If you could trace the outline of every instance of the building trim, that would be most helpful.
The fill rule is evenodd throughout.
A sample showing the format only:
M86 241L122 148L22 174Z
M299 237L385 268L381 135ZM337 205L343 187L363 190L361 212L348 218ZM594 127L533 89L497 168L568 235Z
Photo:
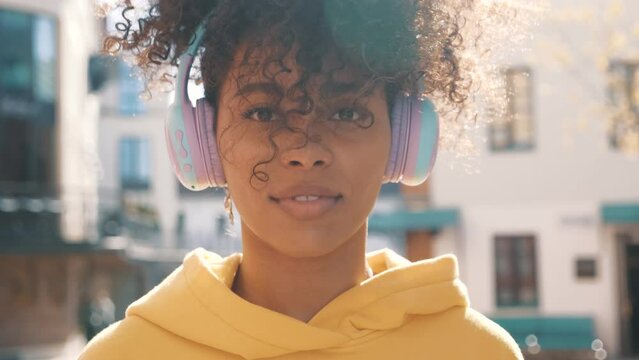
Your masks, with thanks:
M639 203L626 203L622 204L604 204L601 208L601 217L604 223L611 224L639 224Z
M413 211L403 210L390 213L380 213L372 214L369 218L369 231L383 232L392 231L425 230L438 230L445 227L454 227L458 225L459 221L459 211L455 208L446 208L442 209L428 209L421 211Z

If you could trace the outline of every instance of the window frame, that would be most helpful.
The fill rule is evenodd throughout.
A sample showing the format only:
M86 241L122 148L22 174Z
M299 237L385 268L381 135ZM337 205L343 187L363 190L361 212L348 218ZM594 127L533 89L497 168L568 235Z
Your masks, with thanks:
M118 181L119 185L122 190L147 191L152 189L152 161L151 140L147 137L132 135L130 136L123 136L118 141ZM130 178L123 176L123 167L124 165L122 161L124 155L123 152L123 145L128 142L137 145L144 143L146 144L146 153L148 157L148 173L146 178ZM140 161L145 161L141 158L139 145L136 150L135 150L139 156L131 161L137 162L132 167L133 171L136 176L141 175L137 171Z
M497 309L512 308L524 308L535 309L539 307L539 290L537 238L535 234L529 233L514 233L510 234L496 234L494 237L494 255L495 305ZM522 254L528 258L531 269L528 278L524 280L525 274L521 274L521 268L522 258L517 256L517 251L527 247L532 250L527 254ZM508 248L508 265L513 272L512 274L505 274L500 272L500 260L503 254L500 253L500 248ZM528 302L522 301L522 290L526 285L531 286L533 291L533 300ZM508 288L509 284L513 295L513 300L506 302L503 301L500 295L503 290ZM525 245L518 245L513 241L518 241ZM509 242L509 244L500 246L500 242L504 243Z
M634 119L629 126L634 125L639 130L639 59L627 60L615 59L609 61L607 73L607 99L611 108L611 115L608 126L607 135L609 148L613 150L622 150L620 136L623 132L615 132L616 126L624 126L624 121L623 116L627 114ZM623 69L625 73L623 76L623 92L626 93L625 99L628 104L618 104L616 100L615 92L614 78L617 68Z
M117 110L119 115L125 117L134 117L145 114L147 111L147 107L143 100L140 97L141 93L145 90L144 81L140 76L140 70L136 67L129 64L122 58L118 58L117 63L117 77L118 97Z
M505 68L501 70L501 74L504 80L504 88L507 101L505 111L499 118L494 118L492 122L488 124L488 144L489 148L492 153L506 153L516 151L526 152L534 150L536 146L535 109L534 105L535 99L533 81L533 72L531 67L527 65L518 65ZM527 123L529 134L528 142L516 141L515 136L515 129L518 113L515 109L519 98L515 92L514 78L518 75L523 75L526 79L526 97L522 99L526 102L527 113ZM504 132L506 137L504 145L498 145L496 139L499 132Z
M20 13L33 18L46 17L51 22L55 29L54 39L55 43L53 47L55 61L53 73L54 80L54 85L52 89L54 93L53 99L51 103L53 108L52 115L52 123L50 124L51 138L51 153L46 162L50 165L47 180L41 183L26 182L29 187L35 189L33 185L38 184L36 191L56 196L59 191L58 180L58 170L60 149L59 138L59 130L61 115L61 92L62 86L61 82L62 62L62 32L59 14L53 11L32 6L26 6L15 4L1 4L0 11ZM35 126L42 126L41 121L35 120L23 120L31 123ZM0 133L4 133L3 128L6 125L0 120ZM35 62L35 56L33 53L31 59L31 67ZM11 186L16 185L20 186L20 181L16 184L8 184ZM41 133L42 129L37 131Z

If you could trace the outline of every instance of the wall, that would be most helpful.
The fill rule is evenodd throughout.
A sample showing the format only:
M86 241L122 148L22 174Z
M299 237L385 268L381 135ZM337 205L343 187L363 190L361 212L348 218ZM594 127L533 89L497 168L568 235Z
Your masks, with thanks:
M95 206L96 196L95 188L97 177L95 170L96 143L97 99L87 94L87 63L88 57L95 47L95 26L90 2L78 0L52 0L33 2L10 0L1 0L0 6L30 12L53 14L58 17L58 49L59 57L57 120L56 124L57 140L58 186L61 191L60 195L65 210L61 222L63 239L72 242L80 242L92 236L91 229L86 225L96 218Z
M603 109L606 93L605 67L600 66L602 60L639 54L628 46L604 54L595 52L611 44L603 42L593 44L619 26L631 32L632 14L639 14L639 4L628 1L622 2L626 7L619 19L606 23L607 6L613 3L592 1L554 1L546 18L532 30L534 36L522 46L531 50L503 56L504 66L529 65L532 69L535 139L535 149L529 152L492 153L488 150L485 127L473 130L471 137L480 151L479 157L462 160L474 170L467 173L452 154L441 153L433 175L432 198L436 206L455 206L460 208L463 223L456 252L466 254L461 265L474 307L485 313L500 313L495 307L494 260L494 235L500 233L535 233L537 240L538 287L540 303L537 313L544 315L592 315L596 322L596 330L610 354L618 351L618 322L616 258L612 238L606 235L600 217L600 207L606 201L637 201L639 197L639 172L638 159L610 149L607 144L605 113ZM597 259L598 275L594 280L578 280L574 274L575 258L582 255L593 256ZM566 15L576 6L592 16L591 21L577 23L559 19L562 13ZM551 58L555 50L566 59L564 65ZM568 46L552 49L555 39L558 43L565 39Z

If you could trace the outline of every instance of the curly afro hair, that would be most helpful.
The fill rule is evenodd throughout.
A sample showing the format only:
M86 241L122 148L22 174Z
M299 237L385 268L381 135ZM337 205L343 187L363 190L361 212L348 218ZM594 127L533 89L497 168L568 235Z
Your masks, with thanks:
M485 38L482 29L484 21L491 27L491 34L500 32L503 38L510 36L508 23L514 16L505 16L504 5L490 2L484 4L475 0L313 0L109 0L118 2L117 6L121 11L121 20L116 25L117 32L109 34L104 40L103 51L112 55L122 54L133 58L145 81L147 95L153 88L167 84L173 86L179 57L188 47L199 24L206 20L207 29L194 66L190 79L204 84L205 96L211 104L218 105L219 90L240 45L245 47L237 82L245 81L257 74L273 80L279 73L289 71L283 59L292 55L300 70L297 82L286 91L286 97L300 103L301 113L312 111L313 101L305 88L313 75L322 74L330 83L333 72L349 67L361 84L361 94L380 82L384 83L389 109L398 92L429 98L436 104L442 123L441 146L457 148L466 153L474 146L464 140L466 126L458 120L463 117L476 123L479 112L496 101L499 108L504 97L496 94L497 83L495 67L481 60L497 42ZM268 181L268 175L254 169L254 177L262 181ZM326 69L325 59L335 59L332 69ZM275 158L276 148L269 160L258 163L256 168ZM471 32L465 25L472 21Z
M193 76L198 82L203 80L206 98L214 104L219 95L218 91L239 44L244 41L250 41L242 64L247 76L260 71L269 78L286 70L281 59L294 49L296 63L304 70L295 88L304 92L304 86L311 75L324 71L321 62L325 54L331 52L336 54L342 66L349 65L360 71L367 84L380 80L387 84L387 94L390 100L397 91L426 96L461 109L467 99L471 81L460 66L459 53L464 47L460 29L465 21L462 12L472 7L473 0L457 0L454 5L442 6L441 1L423 0L325 0L311 1L289 0L159 0L147 7L139 18L131 19L137 9L129 0L124 0L122 15L123 21L117 24L118 33L105 38L103 50L114 55L123 51L133 55L148 84L159 81L174 82L165 65L176 67L179 55L187 48L196 28L209 13L207 32L200 51L200 73ZM252 54L264 50L270 55L263 61L253 61Z

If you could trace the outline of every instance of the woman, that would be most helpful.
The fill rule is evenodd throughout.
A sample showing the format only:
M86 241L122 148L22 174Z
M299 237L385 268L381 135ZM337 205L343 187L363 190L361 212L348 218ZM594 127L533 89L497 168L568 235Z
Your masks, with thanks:
M121 36L107 38L106 49L133 51L150 81L159 76L163 62L179 66L176 100L170 110L166 128L168 149L180 182L195 191L209 186L225 186L241 217L243 252L224 258L200 248L187 255L183 264L154 289L129 307L125 319L106 329L87 345L80 359L437 359L523 359L518 346L505 330L470 308L465 286L458 280L457 260L452 254L413 263L388 250L365 254L367 219L383 182L421 183L432 166L437 144L437 118L426 96L452 108L463 109L469 84L457 57L463 43L458 28L463 19L460 12L473 7L470 1L446 8L432 1L343 1L160 0L134 30L129 20L120 25ZM193 109L184 90L192 59L199 52L205 95Z

